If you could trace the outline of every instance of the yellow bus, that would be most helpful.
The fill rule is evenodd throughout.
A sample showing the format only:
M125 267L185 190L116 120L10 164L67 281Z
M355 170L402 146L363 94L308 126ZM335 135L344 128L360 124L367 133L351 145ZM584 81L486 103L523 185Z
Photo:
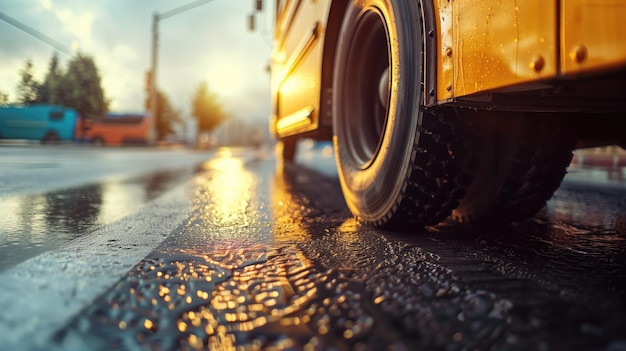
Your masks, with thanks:
M299 138L333 140L341 188L349 208L361 221L379 227L418 227L436 224L449 217L462 222L509 221L527 218L541 209L559 186L575 149L603 145L626 145L626 0L275 0L275 44L270 63L273 110L270 123L286 161L293 160Z

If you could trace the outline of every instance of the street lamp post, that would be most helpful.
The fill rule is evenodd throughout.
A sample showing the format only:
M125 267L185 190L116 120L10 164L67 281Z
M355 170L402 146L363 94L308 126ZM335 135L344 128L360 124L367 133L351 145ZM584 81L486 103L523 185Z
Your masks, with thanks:
M149 73L150 80L149 81L149 102L150 111L148 133L148 141L149 145L154 145L156 141L156 119L158 108L158 103L156 91L156 72L157 62L158 40L158 24L159 16L156 12L153 14L152 31L152 39L151 62L151 67Z
M157 137L156 126L156 117L158 109L157 88L157 71L158 49L158 25L160 21L186 11L207 3L214 0L198 0L160 14L156 11L153 15L152 28L151 65L149 76L151 76L149 90L150 112L148 136L148 143L153 146L156 142Z

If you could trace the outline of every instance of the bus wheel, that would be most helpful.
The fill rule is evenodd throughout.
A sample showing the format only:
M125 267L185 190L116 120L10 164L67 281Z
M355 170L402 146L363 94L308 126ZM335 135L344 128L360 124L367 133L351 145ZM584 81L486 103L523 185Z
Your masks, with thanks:
M473 176L473 180L459 206L453 213L453 218L460 222L483 224L504 223L528 218L540 210L552 196L561 183L571 159L576 140L573 130L567 125L572 121L554 115L501 113L467 111L468 115L481 141L480 146L475 149L476 160L473 169L467 169Z
M380 227L419 226L435 224L447 217L458 204L458 200L464 193L464 185L470 181L457 163L463 160L462 151L469 132L452 109L431 110L424 107L423 82L425 61L434 57L424 58L424 40L422 12L419 1L389 0L352 0L349 4L344 18L335 61L333 83L333 140L337 155L338 172L343 193L350 210L362 221Z
M96 146L100 147L105 145L104 139L100 137L95 137L91 140L91 144L94 146Z
M57 132L55 131L48 131L44 136L42 140L41 141L42 144L54 144L59 143L60 139L60 138Z

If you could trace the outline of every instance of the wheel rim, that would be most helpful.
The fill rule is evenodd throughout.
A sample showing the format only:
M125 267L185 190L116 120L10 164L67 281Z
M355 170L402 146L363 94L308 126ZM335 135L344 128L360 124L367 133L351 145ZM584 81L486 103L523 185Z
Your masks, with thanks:
M390 65L388 39L388 33L383 16L377 8L373 7L364 9L358 17L348 55L348 63L344 77L345 81L349 83L350 87L344 94L341 109L347 118L343 119L345 133L343 137L350 161L359 169L367 169L374 161L379 151L385 132L388 112L389 90L389 69Z

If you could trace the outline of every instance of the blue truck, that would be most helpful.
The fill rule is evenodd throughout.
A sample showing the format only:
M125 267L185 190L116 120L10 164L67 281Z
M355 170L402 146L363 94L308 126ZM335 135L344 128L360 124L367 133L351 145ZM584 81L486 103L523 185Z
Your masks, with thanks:
M77 117L77 112L73 109L60 106L42 104L24 107L18 106L0 107L0 139L16 139L40 141L42 143L49 143L68 142L73 140L74 136Z

